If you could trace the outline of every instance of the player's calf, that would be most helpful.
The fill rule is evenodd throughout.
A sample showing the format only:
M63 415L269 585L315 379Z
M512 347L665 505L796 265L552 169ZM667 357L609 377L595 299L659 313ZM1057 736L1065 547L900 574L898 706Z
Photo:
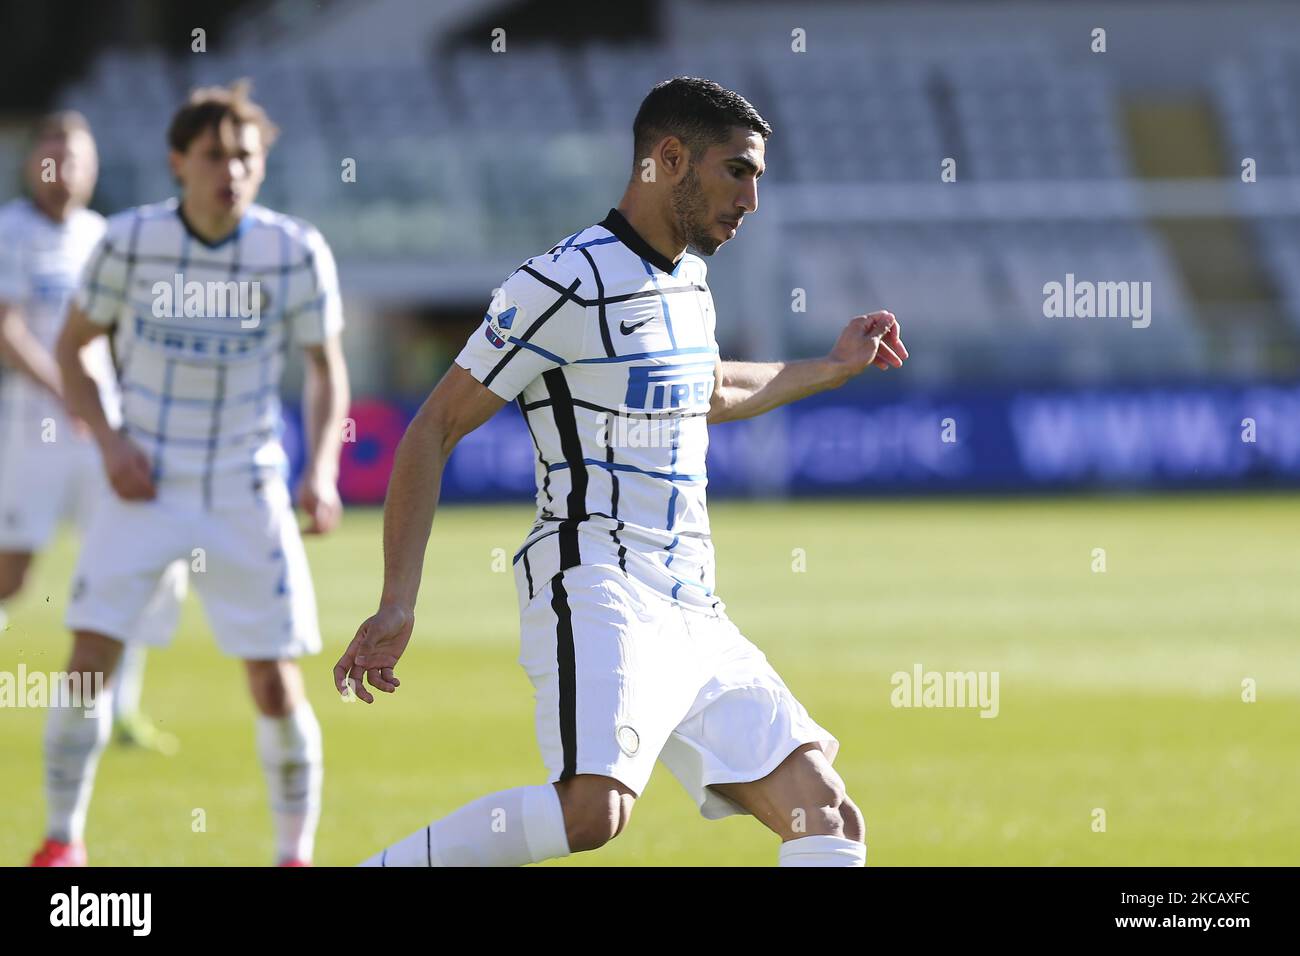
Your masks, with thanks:
M564 815L566 833L571 853L600 848L624 830L629 820L636 797L632 791L614 778L591 774L579 774L556 785Z

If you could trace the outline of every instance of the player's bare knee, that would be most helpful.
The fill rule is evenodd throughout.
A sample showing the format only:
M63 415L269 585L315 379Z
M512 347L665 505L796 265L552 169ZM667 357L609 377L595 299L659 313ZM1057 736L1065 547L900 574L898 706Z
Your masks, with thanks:
M301 696L301 678L296 666L292 661L250 661L245 661L248 674L250 691L259 712L268 717L283 717L293 712Z
M630 817L635 796L629 789L614 779L597 775L584 774L573 777L557 786L565 820L566 834L571 853L598 849L623 831Z
M619 797L619 820L617 828L614 835L617 836L623 832L630 820L631 813L636 799L630 792L620 792Z
M838 808L823 806L811 805L793 807L784 822L785 826L784 838L794 838L817 835L841 836L843 832L843 821Z
M864 818L857 806L846 796L839 807L839 811L842 823L842 837L862 843L866 843L866 827Z
M801 775L797 789L797 795L788 815L787 823L794 834L803 833L809 835L842 835L844 826L843 808L848 798L843 782L827 763L824 768L817 768Z
M601 797L576 801L571 805L572 813L567 808L565 814L566 835L571 852L589 851L602 847L618 834L621 824L621 810L618 795L612 790Z

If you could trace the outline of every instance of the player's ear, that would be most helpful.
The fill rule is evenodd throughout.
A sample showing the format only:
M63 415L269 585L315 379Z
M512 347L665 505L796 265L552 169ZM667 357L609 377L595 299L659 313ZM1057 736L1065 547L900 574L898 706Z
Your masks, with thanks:
M659 159L661 167L667 176L672 177L685 172L689 164L689 156L687 148L683 142L675 136L669 135L661 143L659 149Z
M168 159L169 167L175 182L179 185L183 185L183 180L180 174L180 170L183 159L183 155L175 150L169 150Z

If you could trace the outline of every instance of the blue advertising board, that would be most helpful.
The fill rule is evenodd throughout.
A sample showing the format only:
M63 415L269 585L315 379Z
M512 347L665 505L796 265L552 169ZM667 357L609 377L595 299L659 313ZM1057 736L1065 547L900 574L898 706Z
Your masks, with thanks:
M1087 489L1300 486L1300 383L1086 389L958 389L928 392L887 392L864 385L823 393L755 418L710 428L709 487L711 496L788 496L1061 491ZM461 442L445 470L442 495L448 501L529 500L533 495L536 452L518 409L512 404ZM353 406L356 440L345 445L340 484L345 499L355 503L381 503L396 447L416 407L386 400L363 400ZM301 462L301 432L296 408L286 411L286 443L296 467Z

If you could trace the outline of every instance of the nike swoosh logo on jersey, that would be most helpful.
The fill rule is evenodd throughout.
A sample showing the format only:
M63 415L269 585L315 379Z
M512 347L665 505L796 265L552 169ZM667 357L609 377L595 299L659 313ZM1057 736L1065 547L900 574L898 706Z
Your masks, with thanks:
M619 327L622 334L626 335L631 333L647 323L653 320L653 316L629 326L625 321L621 322Z

